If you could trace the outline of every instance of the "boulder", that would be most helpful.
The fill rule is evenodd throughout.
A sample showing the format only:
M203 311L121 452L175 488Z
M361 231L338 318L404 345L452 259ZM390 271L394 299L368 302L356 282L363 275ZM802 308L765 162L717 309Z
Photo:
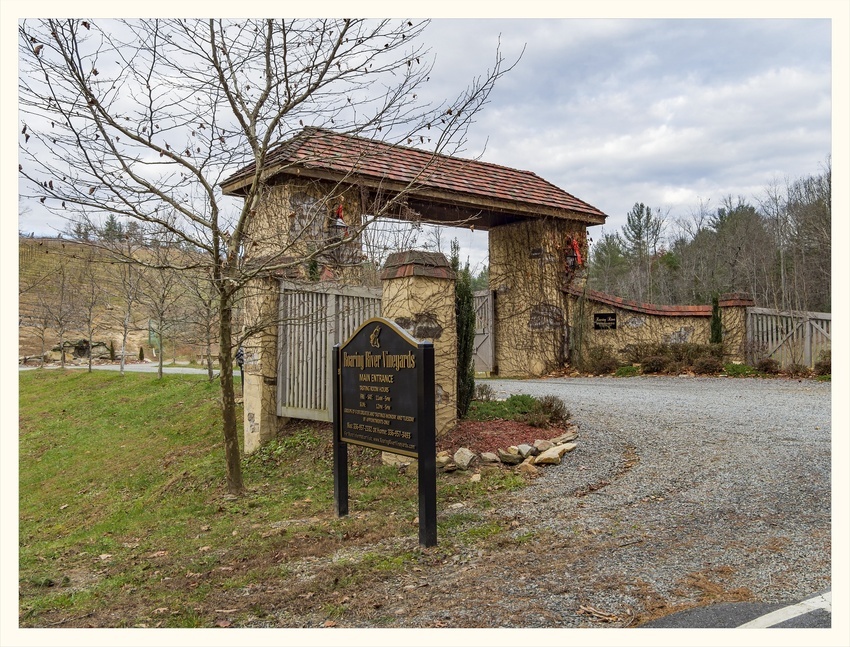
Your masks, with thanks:
M498 455L492 452L483 452L480 456L481 462L486 464L493 463L498 463L500 460Z
M534 478L540 476L540 469L536 467L530 462L526 462L524 461L518 466L517 471L522 474Z
M470 465L478 456L466 447L461 447L454 453L454 461L460 470L464 470L468 469Z
M533 446L526 444L522 444L517 446L518 451L520 455L523 459L529 456L533 456L538 453Z
M566 431L560 435L549 440L555 445L563 444L569 442L573 440L577 437L577 427L574 425L570 425Z
M497 452L499 458L502 463L509 465L515 465L521 463L523 459L518 450L514 445L506 449L498 449Z
M436 468L440 469L444 468L447 464L451 462L451 455L446 451L439 451L436 456Z
M538 450L538 453L542 453L556 445L554 443L548 440L536 439L533 444L534 448Z
M566 453L575 449L576 445L575 443L566 443L568 444L557 445L543 452L534 459L534 463L537 465L550 464L556 465L560 464L562 456Z

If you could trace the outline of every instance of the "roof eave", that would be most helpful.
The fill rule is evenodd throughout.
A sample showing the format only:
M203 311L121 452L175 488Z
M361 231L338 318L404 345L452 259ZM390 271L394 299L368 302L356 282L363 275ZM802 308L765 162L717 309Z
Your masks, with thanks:
M596 213L524 202L502 200L464 193L426 188L416 188L412 184L362 175L331 172L289 164L285 166L278 165L263 173L264 179L286 176L301 178L317 179L335 182L356 182L370 188L397 193L404 193L412 198L431 200L473 209L480 208L518 216L531 217L547 216L556 218L575 220L590 225L605 224L607 217L603 212ZM254 181L252 175L223 182L221 186L225 195L237 196Z

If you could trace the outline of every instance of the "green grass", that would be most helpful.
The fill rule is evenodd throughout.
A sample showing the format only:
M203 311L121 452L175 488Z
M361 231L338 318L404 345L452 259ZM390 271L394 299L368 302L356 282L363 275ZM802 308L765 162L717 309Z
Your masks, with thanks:
M639 375L640 371L639 367L631 365L625 365L617 368L615 372L615 377L631 377Z
M162 381L149 374L47 370L20 373L20 437L19 621L22 627L122 626L211 627L221 620L220 609L231 609L232 626L284 609L289 618L324 609L329 619L345 621L346 614L367 613L339 600L348 595L374 613L366 601L374 584L414 565L424 570L436 557L417 546L417 476L380 463L379 452L349 445L349 517L334 516L331 431L328 425L300 424L242 461L246 495L234 499L226 494L218 383L209 383L204 376L166 375ZM498 528L478 514L456 523L447 506L459 500L480 510L491 508L498 493L524 487L522 476L507 470L487 469L478 483L458 474L438 475L438 554L454 552L453 545L487 545L498 538ZM308 563L311 577L302 582L295 574L302 572ZM355 555L349 560L333 557L339 553Z
M762 376L763 374L755 368L746 364L726 363L724 366L724 372L731 377L749 377Z

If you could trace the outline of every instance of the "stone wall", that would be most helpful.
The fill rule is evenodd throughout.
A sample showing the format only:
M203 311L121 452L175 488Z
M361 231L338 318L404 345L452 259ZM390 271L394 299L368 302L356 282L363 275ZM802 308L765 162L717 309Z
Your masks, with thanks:
M356 240L322 251L329 246L333 246L347 232L338 224L338 218L354 231L361 223L360 191L354 187L342 187L331 182L305 179L270 185L264 191L251 219L246 244L246 263L278 265L282 262L294 263L287 273L288 277L306 280L333 280L345 284L360 284L361 250Z
M489 233L490 287L495 293L495 367L497 375L505 377L527 377L543 375L562 366L566 360L567 300L563 291L565 287L581 280L582 264L587 252L585 224L577 221L548 218L542 218L493 227Z
M595 291L572 287L565 291L569 301L570 335L585 355L592 347L605 347L621 360L626 358L629 347L644 344L669 344L682 343L709 344L712 305L666 306L635 302ZM725 361L744 361L746 332L746 308L754 303L746 294L727 294L720 298L723 347Z

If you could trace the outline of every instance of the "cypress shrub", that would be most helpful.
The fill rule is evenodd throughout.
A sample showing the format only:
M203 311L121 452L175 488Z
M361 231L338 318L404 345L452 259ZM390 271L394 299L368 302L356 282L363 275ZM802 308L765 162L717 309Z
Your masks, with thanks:
M719 304L719 299L716 293L712 298L712 312L710 326L710 344L718 344L722 343L722 329L721 316Z
M451 244L451 265L456 274L455 295L456 322L457 328L457 391L456 398L458 418L464 418L467 414L475 392L474 355L475 317L471 274L468 262L461 270L459 256L459 244L456 238Z

